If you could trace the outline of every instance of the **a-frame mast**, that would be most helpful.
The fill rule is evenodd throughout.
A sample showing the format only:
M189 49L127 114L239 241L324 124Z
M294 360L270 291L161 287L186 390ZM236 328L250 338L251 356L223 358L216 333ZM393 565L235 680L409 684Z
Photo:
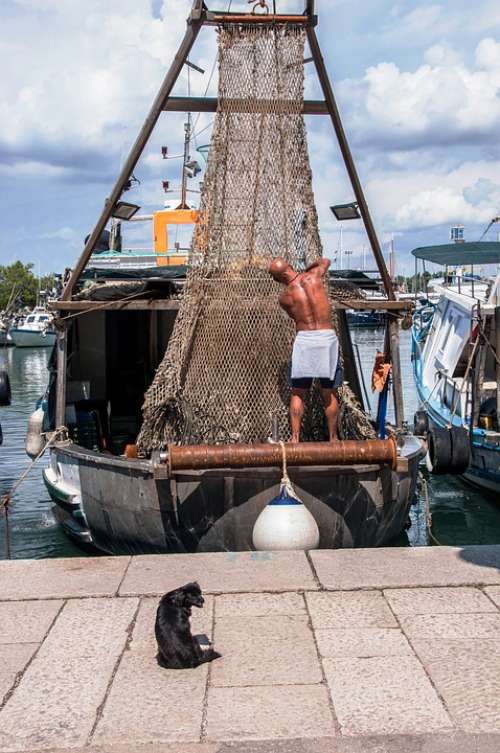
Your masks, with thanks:
M124 189L138 162L162 111L166 109L170 94L176 82L203 25L218 25L222 23L237 23L244 26L252 26L270 24L303 24L306 29L309 45L325 100L320 110L329 114L338 140L344 162L387 297L391 302L396 300L392 283L346 136L314 27L317 23L314 0L306 0L303 15L286 15L218 12L208 10L203 0L194 0L191 13L187 20L187 29L178 51L166 75L149 113L122 169L113 189L72 273L62 295L62 301L69 301L74 287L90 258L91 254L123 193ZM399 321L395 313L388 312L388 322L385 351L390 352L393 371L393 383L396 425L401 428L403 420L403 399L399 349ZM190 111L197 111L186 98Z

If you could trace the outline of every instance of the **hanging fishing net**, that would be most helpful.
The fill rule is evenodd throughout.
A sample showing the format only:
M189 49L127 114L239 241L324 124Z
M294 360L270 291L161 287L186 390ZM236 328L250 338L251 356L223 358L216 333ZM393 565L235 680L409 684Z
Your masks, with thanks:
M142 455L171 442L204 443L265 441L275 426L281 439L289 439L288 404L289 400L288 369L295 329L278 304L280 286L267 274L270 261L277 256L283 256L299 271L322 256L302 108L304 79L304 31L296 27L256 29L243 29L230 25L219 30L219 81L218 104L201 196L199 219L194 233L185 289L168 349L145 396L142 428L137 442ZM341 434L343 425L355 426L358 436L369 436L372 430L364 414L359 410L348 387L342 387ZM313 390L303 429L304 440L324 438L323 410ZM349 407L349 421L342 421Z

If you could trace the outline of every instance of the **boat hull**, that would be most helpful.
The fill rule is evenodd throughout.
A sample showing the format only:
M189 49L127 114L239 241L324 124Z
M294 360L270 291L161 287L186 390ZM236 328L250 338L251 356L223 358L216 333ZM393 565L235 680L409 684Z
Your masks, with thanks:
M483 490L495 495L493 501L500 502L500 444L498 433L475 428L472 435L471 448L471 462L465 473L460 475L464 480ZM447 428L451 425L458 427L463 427L462 419L455 414L429 391L424 386L422 382L422 370L421 353L414 336L413 341L412 359L414 380L420 404L427 414L430 427Z
M17 347L53 347L56 340L56 334L52 332L41 333L40 331L14 328L9 331L13 344Z
M281 474L278 468L196 471L178 473L172 478L167 477L165 468L146 461L133 461L99 454L71 445L52 449L47 487L58 510L58 518L69 535L86 542L90 539L98 549L111 553L189 552L240 551L253 549L252 538L253 527L261 511L278 492ZM422 444L414 438L408 438L404 461L398 471L374 465L338 467L303 467L289 469L291 479L298 494L315 519L320 530L320 548L380 547L404 531L415 492L418 465L423 453Z

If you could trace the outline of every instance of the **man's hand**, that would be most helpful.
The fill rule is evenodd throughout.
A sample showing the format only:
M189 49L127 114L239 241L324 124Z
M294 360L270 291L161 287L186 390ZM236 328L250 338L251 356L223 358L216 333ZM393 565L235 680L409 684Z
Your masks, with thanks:
M305 272L316 271L320 277L325 275L331 263L330 259L324 258L314 262L306 268Z

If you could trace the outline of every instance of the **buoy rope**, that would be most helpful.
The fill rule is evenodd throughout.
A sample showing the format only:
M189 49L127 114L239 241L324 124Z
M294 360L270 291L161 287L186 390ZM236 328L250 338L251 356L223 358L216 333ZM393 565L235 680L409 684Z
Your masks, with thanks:
M287 469L286 450L286 446L284 442L280 440L279 443L282 453L282 471L281 488L286 490L286 491L289 496L299 500L299 498L295 492L291 481L288 475Z
M0 497L0 505L4 512L5 522L5 553L6 559L11 559L11 534L9 513L10 511L10 504L13 496L19 487L45 452L60 436L68 437L68 429L64 426L60 426L52 432L41 432L42 435L50 435L49 439L37 455L30 463L10 489L10 491Z

